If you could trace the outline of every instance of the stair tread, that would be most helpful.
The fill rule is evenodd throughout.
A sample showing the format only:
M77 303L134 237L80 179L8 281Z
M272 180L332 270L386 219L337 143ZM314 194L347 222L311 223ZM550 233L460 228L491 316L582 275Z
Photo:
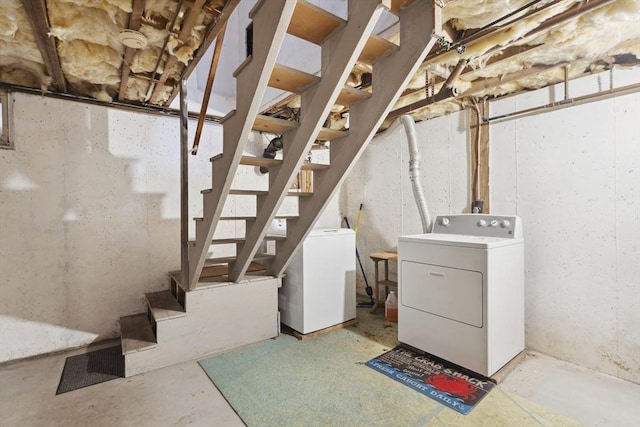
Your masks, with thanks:
M319 81L321 77L292 68L280 64L276 64L273 69L269 82L269 86L278 89L296 94L300 94L310 86ZM347 106L371 96L369 92L361 90L348 86L344 86L336 100L336 104Z
M244 237L239 237L235 238L227 238L213 239L211 243L214 244L221 244L240 243L245 241L247 239ZM286 236L282 235L266 235L263 240L275 241L282 240L286 240Z
M322 128L318 135L317 140L322 141L330 141L342 138L348 136L348 131L338 130L327 128Z
M349 106L357 102L371 97L371 93L363 90L361 90L347 85L343 87L335 103L344 106Z
M297 122L264 115L257 115L253 125L253 130L272 133L280 135L298 126ZM341 138L347 136L349 132L325 128L321 128L317 138L320 141L329 141Z
M270 167L276 166L282 163L282 160L278 159L273 159L260 157L246 156L242 156L240 163L242 165L265 167L269 168ZM331 165L327 164L322 164L306 162L302 164L301 170L318 170L327 168Z
M229 195L266 195L270 192L267 190L230 190ZM314 193L308 192L291 191L286 195L293 197L303 197L310 196ZM201 191L206 191L205 189Z
M320 77L286 66L280 64L276 64L273 69L268 85L271 87L293 93L298 94L302 93L307 88L320 80Z
M371 35L367 41L358 59L358 62L369 64L373 64L377 59L387 55L399 49L399 46L390 41L375 35Z
M391 0L391 4L390 11L395 14L399 14L403 8L405 8L409 6L415 2L417 0Z
M253 125L253 130L264 132L268 132L280 135L289 130L294 128L298 126L297 122L290 121L269 116L263 115L257 115Z
M320 45L325 41L328 36L341 26L345 25L346 21L332 14L327 11L302 0L298 0L294 12L287 31L290 34L315 44ZM361 55L359 61L367 64L371 64L378 58L387 54L392 49L398 49L396 45L378 36L372 35L367 42ZM392 0L391 11L398 14L402 8L406 7L416 0Z
M124 355L150 349L157 346L156 339L146 313L120 317L121 339L122 350Z
M152 293L147 293L146 296L149 307L155 320L160 321L178 317L182 317L186 315L184 308L181 306L170 291L166 290Z
M295 7L287 32L290 34L320 46L332 32L345 24L344 20L332 14L327 11L307 2L303 0L298 0Z
M255 216L224 216L219 218L221 219L219 220L226 220L230 221L237 220L251 220L255 219ZM298 218L298 216L296 215L276 215L274 219L291 219Z
M205 266L210 266L218 264L223 264L235 261L238 258L235 256L229 256L227 257L209 258L205 260ZM259 261L271 259L276 255L265 253L259 253L254 256L253 261Z

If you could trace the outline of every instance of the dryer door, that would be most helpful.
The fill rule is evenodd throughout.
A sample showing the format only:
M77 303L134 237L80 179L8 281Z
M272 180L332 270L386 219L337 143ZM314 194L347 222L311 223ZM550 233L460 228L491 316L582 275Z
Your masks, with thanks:
M402 261L402 276L400 295L402 305L451 320L480 328L483 327L483 275L479 272L445 267L409 261Z

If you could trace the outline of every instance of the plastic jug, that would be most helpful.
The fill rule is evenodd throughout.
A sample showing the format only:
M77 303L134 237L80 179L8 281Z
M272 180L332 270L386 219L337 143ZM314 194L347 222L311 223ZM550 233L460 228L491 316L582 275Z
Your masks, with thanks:
M385 320L392 322L398 322L398 316L397 297L394 291L390 291L385 302Z

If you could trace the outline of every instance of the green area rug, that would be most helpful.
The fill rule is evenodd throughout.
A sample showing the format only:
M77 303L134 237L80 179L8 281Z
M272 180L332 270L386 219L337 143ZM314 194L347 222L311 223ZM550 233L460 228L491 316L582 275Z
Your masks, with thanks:
M369 315L368 310L360 309L358 313L359 324L300 341L287 335L240 348L199 362L202 368L248 427L333 426L365 427L380 426L426 426L430 427L455 426L564 426L577 425L573 421L510 395L497 387L468 415L462 415L411 389L369 368L365 363L398 345L396 324L387 323L379 316Z

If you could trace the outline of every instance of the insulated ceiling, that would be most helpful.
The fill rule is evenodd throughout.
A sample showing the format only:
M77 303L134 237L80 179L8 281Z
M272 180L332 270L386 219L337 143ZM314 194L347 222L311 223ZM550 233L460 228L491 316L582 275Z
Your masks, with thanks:
M16 88L28 88L86 98L107 104L117 101L136 107L168 108L177 93L180 79L188 76L233 12L239 0L1 0L0 5L0 84ZM447 34L429 55L394 108L395 113L409 112L420 120L463 108L476 100L497 97L537 88L615 67L632 67L640 65L640 0L437 0L435 4L442 8L444 28L440 35ZM143 49L126 48L121 42L119 34L128 29L137 30L146 36L148 43ZM367 88L361 76L372 70L363 63L355 70L351 85ZM399 44L397 28L393 26L380 33L387 39ZM431 0L391 0L392 8L399 9L416 1ZM314 0L315 5L335 4L336 0ZM237 40L231 45L244 51L244 40ZM450 88L441 89L455 69ZM343 126L338 110L333 127ZM226 36L238 38L238 31Z

